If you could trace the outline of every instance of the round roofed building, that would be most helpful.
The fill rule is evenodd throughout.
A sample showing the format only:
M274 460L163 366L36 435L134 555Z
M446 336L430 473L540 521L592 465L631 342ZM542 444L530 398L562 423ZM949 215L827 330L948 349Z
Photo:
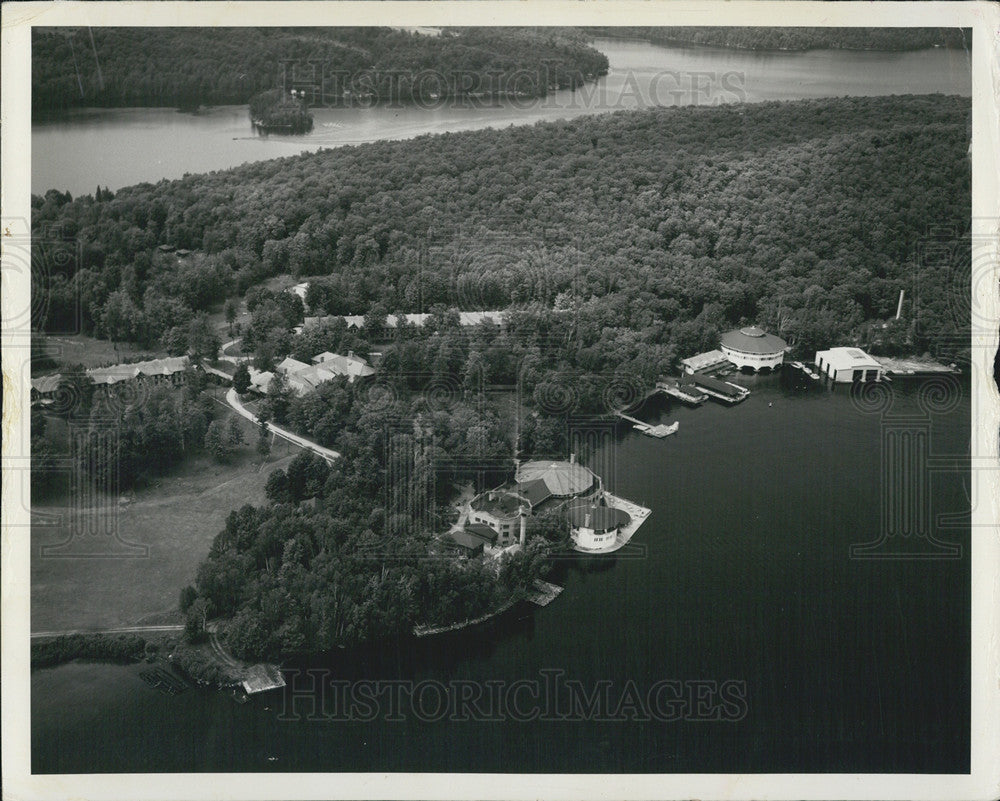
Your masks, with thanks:
M765 368L771 370L781 365L786 347L786 343L782 338L768 333L756 326L750 326L727 332L721 336L720 347L727 359L741 369L748 368L757 371Z
M573 541L581 548L587 550L603 550L615 544L619 531L631 522L631 516L623 510L590 501L579 500L571 502L567 509L567 516Z
M543 491L547 498L562 499L592 496L601 490L601 481L591 470L573 461L531 461L521 464L516 471L515 479L519 489L528 490L535 488Z

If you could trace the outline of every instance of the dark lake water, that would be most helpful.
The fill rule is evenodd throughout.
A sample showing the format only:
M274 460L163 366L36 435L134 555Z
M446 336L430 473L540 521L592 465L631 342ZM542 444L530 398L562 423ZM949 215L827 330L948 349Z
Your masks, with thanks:
M320 673L285 675L297 691L271 692L240 706L223 694L193 689L171 697L150 688L138 676L144 666L74 663L32 673L32 756L34 772L274 771L662 772L966 772L969 767L970 583L967 473L933 473L929 480L931 522L947 514L954 527L936 530L939 538L962 546L957 559L851 559L850 546L878 539L883 498L881 432L893 422L858 409L844 386L832 391L773 377L740 377L754 392L741 406L682 409L665 400L651 402L641 413L646 420L680 421L680 432L663 441L623 428L585 459L604 472L611 489L653 509L627 552L615 558L574 558L558 564L552 580L566 588L548 608L518 608L482 630L394 645L373 653L347 654L308 666ZM961 381L962 401L948 413L926 413L918 402L921 380L895 381L893 414L929 424L931 457L968 456L970 432L969 384ZM424 689L422 714L405 701L397 709L381 698L369 720L344 720L332 688L322 697L308 688L321 674L338 681L415 682ZM573 720L527 719L553 670L590 693L604 685L619 717L577 714ZM462 720L441 708L443 693L493 685L502 693L526 678L519 701L485 708L493 720ZM662 685L686 700L641 721L642 710L616 709L633 690L641 697ZM742 699L713 721L723 681ZM898 552L901 543L890 540L882 553ZM707 699L700 711L691 698Z
M94 192L98 184L114 189L145 181L154 182L322 148L453 131L502 127L652 105L710 104L841 96L919 93L971 94L970 62L967 52L941 49L904 53L817 51L803 53L734 51L716 48L661 47L638 41L598 39L594 45L610 58L609 75L575 92L566 90L537 101L443 103L431 108L380 106L370 108L314 109L315 129L305 136L259 136L252 130L246 106L214 107L193 115L169 109L83 109L55 119L32 123L32 192L40 194L54 187L74 194Z

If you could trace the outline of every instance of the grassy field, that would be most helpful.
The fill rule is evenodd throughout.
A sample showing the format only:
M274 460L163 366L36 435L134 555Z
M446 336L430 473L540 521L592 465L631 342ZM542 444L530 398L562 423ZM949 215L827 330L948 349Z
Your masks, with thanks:
M254 451L257 430L248 422L239 417L247 442L232 464L217 464L206 456L193 457L168 475L130 496L127 502L112 498L103 509L84 511L91 516L110 509L117 513L117 529L120 539L148 547L147 556L81 556L85 553L121 553L126 549L108 543L108 536L71 540L61 556L42 555L42 548L55 546L67 539L67 502L65 498L32 507L39 520L50 524L32 526L31 593L31 627L33 631L99 628L181 622L176 611L180 588L193 582L198 564L202 561L230 511L247 503L258 504L264 500L264 486L271 471L285 466L300 449L279 439L274 441L271 455L263 467ZM232 414L227 408L222 419Z
M125 343L116 345L112 342L83 335L66 336L46 335L44 339L46 352L60 368L70 365L82 364L86 368L99 367L121 363L125 358L133 361L147 358L154 359L166 355L162 352L155 352Z

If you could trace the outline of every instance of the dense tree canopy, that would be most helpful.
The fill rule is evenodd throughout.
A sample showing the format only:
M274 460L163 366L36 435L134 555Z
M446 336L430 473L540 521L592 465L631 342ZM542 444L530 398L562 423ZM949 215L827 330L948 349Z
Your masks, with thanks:
M264 90L306 88L308 102L315 104L370 99L422 102L454 95L509 94L534 97L544 96L550 88L574 86L607 72L607 57L583 43L581 35L564 29L452 28L439 38L383 28L130 28L33 28L32 59L32 104L36 113L76 106L196 106L200 104L242 104ZM313 65L321 65L315 74L322 78L314 82Z
M534 338L573 345L577 365L590 371L632 362L663 364L714 344L718 330L752 320L780 334L805 354L817 347L861 339L872 323L892 316L900 288L909 298L901 346L920 351L967 331L967 321L950 312L956 266L943 257L942 236L958 243L969 234L969 99L928 96L861 98L627 112L493 131L479 131L343 148L120 190L112 199L71 198L55 190L33 200L35 230L53 225L74 238L60 255L49 251L44 323L55 329L80 306L84 326L101 334L152 342L212 303L281 272L324 277L308 297L313 313L364 314L430 310L436 303L463 309L535 308ZM252 318L250 340L271 340L290 318L278 299ZM161 243L198 250L184 259L154 249ZM292 347L283 339L272 358ZM933 228L934 248L924 247Z
M645 39L654 43L678 43L755 50L797 50L832 49L900 51L916 50L937 46L964 48L971 47L971 33L957 28L884 28L790 27L684 26L636 27L586 28L580 29L594 35L624 36Z

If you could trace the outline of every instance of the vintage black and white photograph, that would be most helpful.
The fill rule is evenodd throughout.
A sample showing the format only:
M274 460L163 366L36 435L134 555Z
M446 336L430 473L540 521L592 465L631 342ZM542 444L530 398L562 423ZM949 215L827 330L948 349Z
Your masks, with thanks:
M977 64L996 65L996 7L971 2L950 18L886 11L876 20L798 2L728 20L724 4L672 17L670 2L618 14L611 4L353 4L233 4L212 20L183 3L126 4L20 14L18 57L5 53L5 116L21 102L25 150L5 149L4 234L4 705L17 692L22 743L3 760L12 798L491 797L745 797L894 797L907 778L906 797L994 798L1000 787L978 741L996 742L996 654L987 662L987 632L996 622L997 315L996 96L976 99ZM809 791L680 781L695 774L829 776ZM342 784L336 774L376 774L395 784ZM148 774L139 785L114 784L122 774ZM854 775L888 781L839 787Z

